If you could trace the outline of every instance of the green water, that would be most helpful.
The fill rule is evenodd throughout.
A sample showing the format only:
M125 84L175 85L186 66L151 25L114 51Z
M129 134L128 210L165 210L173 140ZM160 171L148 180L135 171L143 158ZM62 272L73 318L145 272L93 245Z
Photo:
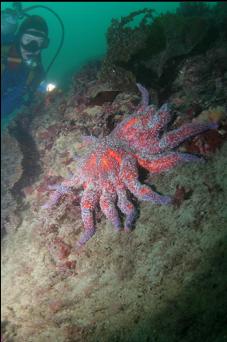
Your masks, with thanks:
M133 11L145 8L150 8L155 9L157 13L169 11L175 11L179 2L63 2L27 2L22 3L23 8L35 5L47 6L58 14L61 18L64 24L65 34L65 38L64 45L59 54L56 61L52 67L48 75L48 81L57 83L61 87L65 85L73 74L84 64L88 61L101 57L105 54L107 46L106 41L106 32L111 22L112 17L118 19L122 16L126 16ZM61 37L61 29L59 23L53 14L42 8L37 8L27 13L31 14L35 14L43 16L47 21L49 28L50 45L47 49L43 51L43 61L44 67L47 67L56 51ZM1 2L1 10L12 6L12 2Z

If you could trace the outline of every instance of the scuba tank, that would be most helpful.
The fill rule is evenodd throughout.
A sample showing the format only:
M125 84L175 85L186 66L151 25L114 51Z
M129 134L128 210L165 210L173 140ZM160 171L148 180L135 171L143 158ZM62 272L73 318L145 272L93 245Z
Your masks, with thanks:
M24 15L22 8L21 2L14 2L13 5L13 9L8 8L5 10L1 12L1 35L5 36L14 35L18 27L19 21L19 19L22 19Z
M9 9L6 9L1 15L1 35L6 36L10 36L14 34L15 34L16 31L18 26L18 18L16 14L13 10Z

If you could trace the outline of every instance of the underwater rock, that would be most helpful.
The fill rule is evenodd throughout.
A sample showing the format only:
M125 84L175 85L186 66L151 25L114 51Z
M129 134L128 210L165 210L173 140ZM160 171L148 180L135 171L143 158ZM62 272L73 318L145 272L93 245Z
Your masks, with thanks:
M146 68L150 70L159 78L162 76L164 71L167 72L167 68L175 69L173 64L168 65L168 61L181 57L182 60L186 56L202 42L204 38L208 33L209 27L209 23L208 19L197 17L184 18L175 14L165 14L155 19L151 27L151 31L148 38L147 43L150 48L150 57L147 49L140 52L142 63ZM159 44L163 43L158 48L154 46L158 42L155 42L160 38ZM177 59L177 60L179 64L179 59Z
M226 102L227 94L227 79L226 75L227 69L227 44L220 43L220 46L210 49L204 54L200 54L192 57L188 57L185 61L181 63L177 69L177 75L171 86L171 94L170 99L177 105L178 109L185 110L193 102L207 106L205 107L221 105ZM186 99L181 103L177 104L176 101L177 98Z
M117 87L122 90L129 89L133 89L134 82L140 82L151 88L151 86L162 93L166 93L177 75L177 70L179 65L190 57L199 54L204 53L215 45L217 40L220 39L223 45L222 29L215 23L219 20L215 15L215 6L207 12L197 8L197 15L192 14L186 16L179 12L175 13L168 13L155 16L151 10L145 9L141 11L132 12L131 14L118 20L113 20L111 25L108 30L107 37L108 49L107 54L103 61L101 69L99 73L99 79L104 82L108 82L113 86ZM138 22L137 26L134 25L134 20ZM140 22L137 16L142 16Z
M191 141L185 143L183 146L186 152L190 153L194 153L201 154L207 156L211 155L219 149L227 139L227 134L222 134L217 131L208 131L210 132L206 132L203 134L193 138Z
M155 84L156 76L150 73L128 55L134 70L126 70L126 65L116 66L119 88L102 82L97 76L100 66L89 64L73 83L63 102L51 101L47 109L38 105L34 110L36 114L28 129L35 142L40 155L42 171L34 183L24 188L27 206L23 208L23 219L21 227L5 238L2 251L2 314L3 318L2 331L3 340L16 342L27 341L35 342L46 341L88 342L105 341L181 341L188 342L200 340L213 341L226 339L226 230L226 170L227 144L222 140L226 138L226 64L224 43L220 41L219 46L208 49L206 53L190 56L173 66L169 65L169 71L177 70L177 81L172 86L172 80L165 88L165 77ZM200 147L196 151L206 153L207 164L179 166L163 175L140 175L145 184L155 184L160 191L173 194L173 206L155 206L149 203L139 203L130 195L131 200L138 210L137 227L131 234L114 234L98 206L94 212L98 230L95 238L79 253L75 249L75 242L81 232L82 222L80 213L81 189L75 189L59 202L58 208L47 215L40 208L52 193L48 185L54 186L77 171L78 155L85 156L86 150L82 143L90 141L90 147L96 141L109 134L127 118L129 122L140 101L135 82L139 78L147 84L152 105L160 106L164 100L175 105L173 129L177 129L191 121L219 123L218 130L202 134L188 142L191 148ZM19 216L14 216L12 194L8 191L3 198L5 207L9 204L10 214L7 230L13 228ZM88 106L90 99L100 100L98 95L113 91L120 91L115 98L108 102L102 100L96 105ZM181 145L182 151L186 151L186 145ZM14 148L7 153L14 155ZM82 141L80 135L88 135ZM8 169L13 173L19 170ZM127 132L130 137L131 127Z
M107 33L107 38L108 48L107 55L102 63L101 69L99 73L99 79L103 82L108 82L112 85L123 90L133 88L136 80L135 76L129 68L125 68L121 63L127 63L136 52L146 47L145 43L148 35L147 28L147 22L153 18L153 10L149 9L145 9L133 12L127 16L123 17L119 20L113 19ZM138 27L130 28L129 24L139 15L143 15Z
M95 105L101 106L102 105L107 102L108 102L112 103L116 97L119 93L119 91L101 91L103 92L99 92L94 98L89 101L88 105L92 106Z
M13 189L15 185L20 179L23 173L22 163L23 155L19 145L16 139L11 135L10 135L8 130L7 130L1 134L1 231L12 232L18 227L21 222L21 220L18 213L16 213L17 209L17 202L15 198L12 193Z

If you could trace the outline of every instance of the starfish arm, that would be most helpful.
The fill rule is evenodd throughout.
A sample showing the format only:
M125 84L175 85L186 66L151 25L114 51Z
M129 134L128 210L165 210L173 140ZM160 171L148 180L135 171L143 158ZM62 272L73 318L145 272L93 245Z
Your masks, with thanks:
M125 224L124 226L124 230L128 232L129 231L132 229L132 226L136 217L137 213L137 212L134 206L128 198L127 199L126 189L118 188L117 191L118 198L118 202L117 204L122 213L124 213L126 216Z
M98 138L94 136L90 135L91 136L86 135L82 135L81 138L83 144L86 145L94 144L98 142Z
M147 127L150 131L151 129L152 137L156 138L158 135L161 129L163 129L168 123L171 119L169 104L165 103L167 104L163 104L161 107L150 119L147 126Z
M80 246L85 244L95 233L94 212L96 206L98 202L97 194L92 190L90 190L86 189L83 194L82 196L81 203L81 214L84 226L85 231L84 232L77 243Z
M156 143L151 146L150 147L149 152L152 153L159 153L167 149L171 149L176 147L184 141L207 130L217 128L217 124L211 123L188 123L190 124L186 124L179 128L174 130L167 133Z
M171 119L170 111L168 104L164 104L157 112L155 108L151 106L147 107L146 111L142 117L142 115L135 117L131 117L131 122L135 121L131 126L129 125L130 121L126 125L122 127L123 129L117 133L121 139L129 140L134 150L139 151L143 150L144 153L150 153L150 148L158 139L160 132L168 123ZM131 130L134 129L134 131Z
M59 201L62 196L62 193L58 192L59 191L54 191L50 196L49 200L43 205L40 207L43 209L49 209L56 205Z
M159 204L167 204L171 203L171 197L167 196L163 196L153 191L149 186L141 184L138 180L138 172L137 168L136 161L133 157L128 156L123 159L121 170L120 172L120 176L127 188L140 200L146 201L150 201Z
M62 183L62 186L65 186L67 188L74 187L82 185L82 181L78 178L80 177L74 176L69 179L65 179Z
M137 158L139 165L146 169L152 173L159 173L170 170L171 169L179 164L186 162L191 162L198 161L202 162L205 160L201 157L185 153L175 152L167 152L154 156L156 157L148 158L142 158L138 156Z
M55 190L50 196L49 200L41 207L44 209L49 209L56 205L59 201L62 196L70 192L70 188L73 187L81 185L82 182L81 182L77 176L73 176L73 175L69 178L71 179L66 179L61 182L63 183L51 185L48 186L49 191L50 190Z
M116 231L119 231L121 228L121 223L118 212L115 206L115 199L114 199L112 194L108 193L107 191L103 191L101 196L100 199L100 206L102 211L105 215L109 221L111 221Z
M137 87L139 90L142 96L142 98L139 106L144 107L148 106L149 104L149 93L146 88L141 85L140 83L136 83Z

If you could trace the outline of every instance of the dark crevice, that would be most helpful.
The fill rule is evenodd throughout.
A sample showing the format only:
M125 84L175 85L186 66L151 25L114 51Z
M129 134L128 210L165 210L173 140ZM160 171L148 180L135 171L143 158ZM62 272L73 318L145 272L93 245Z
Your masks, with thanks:
M23 157L22 162L22 166L23 172L20 178L15 184L11 190L12 194L19 204L24 196L23 189L28 186L31 186L38 178L41 173L40 156L33 138L29 133L28 129L24 128L20 122L17 122L17 126L9 128L9 133L17 140L21 150Z
M116 97L120 92L118 91L101 91L93 98L89 100L88 106L102 106L104 103L108 103L106 102L112 103Z
M215 25L210 25L206 33L203 38L199 41L191 51L181 55L173 57L166 61L160 76L156 73L152 69L145 66L143 62L147 62L153 57L155 56L154 51L148 47L152 46L152 43L148 40L146 44L146 48L139 51L133 55L132 54L130 59L126 62L115 62L116 66L123 68L127 71L131 72L135 75L136 81L142 84L147 88L151 88L155 89L158 93L159 103L160 105L166 101L171 94L171 90L172 84L175 79L177 75L179 64L183 63L187 58L206 53L207 50L213 46L214 46L220 37L219 31ZM163 52L165 49L165 44L163 43Z

